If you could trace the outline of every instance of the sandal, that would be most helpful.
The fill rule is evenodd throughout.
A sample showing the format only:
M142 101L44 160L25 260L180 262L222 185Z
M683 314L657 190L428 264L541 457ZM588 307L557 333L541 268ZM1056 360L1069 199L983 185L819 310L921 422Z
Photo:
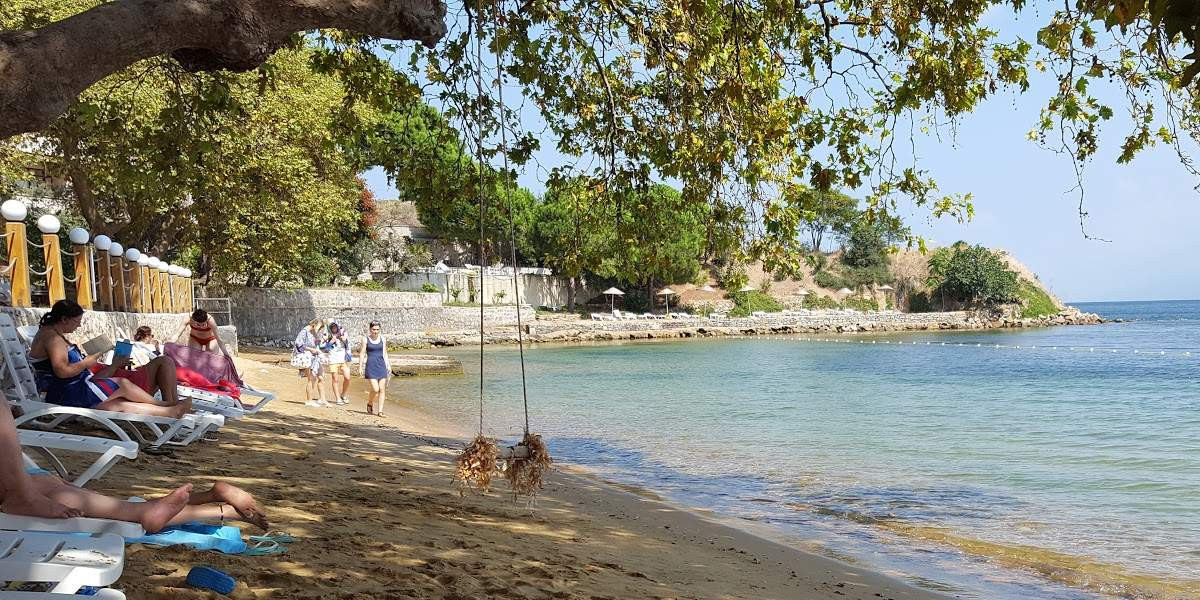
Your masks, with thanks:
M242 554L248 556L257 556L278 555L287 554L288 548L280 545L277 541L261 541L256 543L252 546L247 548Z
M255 542L276 542L282 544L291 543L296 541L299 539L286 532L282 531L272 531L266 534L260 535L248 536L248 539Z
M374 414L374 409L373 404L369 403L366 406L366 410L368 414Z
M169 448L165 448L161 446L145 445L139 450L148 455L174 457L174 451Z

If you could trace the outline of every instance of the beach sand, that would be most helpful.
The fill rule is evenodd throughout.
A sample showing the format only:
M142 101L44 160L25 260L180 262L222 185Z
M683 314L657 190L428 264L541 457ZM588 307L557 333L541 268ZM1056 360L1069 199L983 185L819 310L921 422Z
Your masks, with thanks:
M209 564L227 572L239 583L231 598L325 598L336 599L419 598L444 599L505 598L598 600L620 598L873 599L920 599L944 597L864 569L780 545L656 499L652 494L626 489L565 469L550 475L544 491L532 505L506 494L503 480L490 495L460 494L451 481L455 450L434 437L454 433L398 402L389 402L387 419L365 415L362 381L354 381L350 408L305 408L302 381L288 368L240 359L248 380L280 396L258 416L228 423L216 440L176 450L173 457L146 456L122 463L90 487L110 494L155 496L187 481L201 487L214 480L229 480L254 494L276 528L298 537L286 555L253 557L136 545L128 546L124 573L117 585L132 598L215 598L221 596L188 587L183 580L191 566ZM258 533L245 525L243 535Z

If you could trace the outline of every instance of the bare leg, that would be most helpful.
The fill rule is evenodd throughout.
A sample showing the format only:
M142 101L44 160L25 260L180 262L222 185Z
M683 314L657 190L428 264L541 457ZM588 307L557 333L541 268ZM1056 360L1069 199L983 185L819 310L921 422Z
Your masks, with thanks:
M107 400L96 406L96 409L128 413L179 418L186 414L190 409L190 402L181 403L170 406L154 403L151 397L149 402L132 400L126 394L135 395L139 394L149 397L146 393L135 385L123 379L118 379L120 388Z
M331 365L330 378L330 389L334 397L335 401L341 396L338 393L341 381L341 373L340 368L336 365Z
M269 523L261 511L252 495L238 487L225 482L216 482L210 490L202 492L193 492L189 499L189 506L210 505L216 503L224 503L230 505L241 520L255 525L265 530L269 528ZM217 518L230 516L218 514ZM210 517L197 517L201 518L212 518Z
M318 380L312 369L303 369L304 373L307 379L306 384L306 391L308 396L308 400L315 400L318 396Z
M5 513L28 516L51 518L69 518L79 516L80 512L47 497L38 490L32 478L24 469L21 447L10 407L5 399L0 395L0 507Z
M368 392L367 409L368 414L374 414L375 401L379 392L379 384L378 380L372 379L368 380L370 388Z
M151 386L150 394L157 390L162 392L162 397L165 404L174 404L178 403L176 364L173 359L167 356L161 356L151 360L144 368L147 374L147 380ZM190 398L186 400L190 402Z
M203 349L208 352L220 355L223 354L221 351L216 338L214 338L205 345Z
M387 379L378 380L379 390L377 396L377 416L384 416L384 408L386 392Z
M182 486L166 496L147 502L126 502L67 484L56 477L40 475L32 478L35 485L45 496L68 506L78 509L84 516L140 523L145 530L151 533L159 531L169 523L187 505L191 484Z
M340 396L344 398L349 392L351 381L350 370L349 363L345 363L342 369L342 376L343 374L341 392Z

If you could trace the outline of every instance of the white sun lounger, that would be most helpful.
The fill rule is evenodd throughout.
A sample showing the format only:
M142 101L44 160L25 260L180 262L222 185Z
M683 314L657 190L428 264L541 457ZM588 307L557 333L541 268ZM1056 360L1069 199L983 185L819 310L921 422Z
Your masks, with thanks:
M116 581L122 573L124 562L124 539L114 534L94 534L88 535L19 531L0 531L0 581L12 581L53 584L49 593L66 596L77 592L84 586L107 586ZM58 596L33 592L0 592L0 599L37 598L54 598ZM125 598L117 589L99 597L113 598Z
M117 424L124 424L139 442L156 447L167 445L188 445L209 431L218 429L224 425L224 416L210 412L198 412L178 418L154 416L112 411L67 407L44 402L37 390L35 376L29 361L27 350L9 316L0 313L0 356L5 364L2 387L8 399L23 412L17 420L18 427L27 423L45 429L54 429L67 420L85 418L95 421L115 432L122 430ZM143 434L143 429L148 430L150 435Z
M138 455L138 444L132 441L122 432L117 432L123 439L110 439L47 431L24 429L17 429L21 446L37 451L46 458L54 472L63 479L81 487L91 480L102 476L120 459L136 459ZM55 450L98 455L89 467L73 479L61 460L54 454ZM25 455L24 462L30 467L39 466Z

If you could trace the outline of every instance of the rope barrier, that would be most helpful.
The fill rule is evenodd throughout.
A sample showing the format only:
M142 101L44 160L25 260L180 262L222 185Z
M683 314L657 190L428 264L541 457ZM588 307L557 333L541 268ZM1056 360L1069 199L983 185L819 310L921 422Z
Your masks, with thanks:
M1190 357L1200 357L1200 349L1187 350L1181 349L1147 349L1143 348L1080 346L997 344L918 341L888 340L861 340L808 337L803 336L795 339L806 342L823 343L856 343L866 345L898 345L985 348L995 349L1026 350L1137 355L1150 357L1161 356Z
M34 242L33 238L26 238L27 244L33 247L38 248L45 248L47 244L43 243Z
M66 249L66 247L60 247L60 251L64 256L68 256L73 257L78 256L80 253Z
M15 263L11 261L5 266L0 269L0 275L9 275L13 270Z
M39 276L44 276L48 275L49 267L42 271L39 271L28 266L28 270L32 273Z
M74 283L78 282L78 275L71 277L67 277L64 275L63 277L64 281L72 283Z

